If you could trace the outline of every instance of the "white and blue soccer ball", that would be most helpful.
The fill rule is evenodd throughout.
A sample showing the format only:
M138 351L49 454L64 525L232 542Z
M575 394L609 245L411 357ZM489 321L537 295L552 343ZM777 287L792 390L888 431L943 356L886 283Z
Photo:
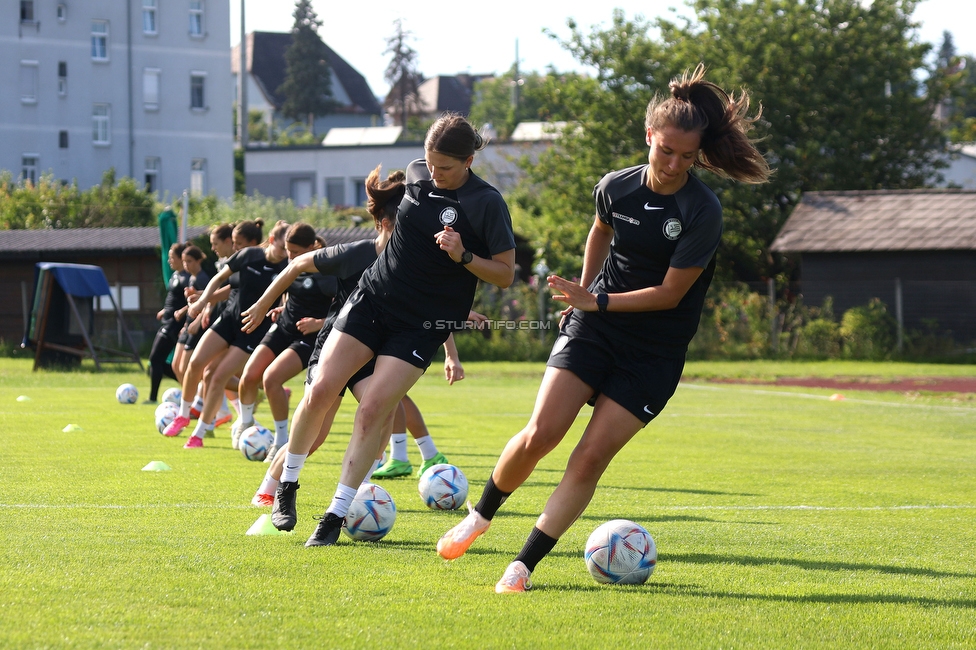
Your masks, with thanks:
M172 387L162 393L162 402L164 403L169 402L179 406L182 396L182 392L180 388Z
M116 397L119 403L124 404L133 404L137 401L139 393L137 388L132 383L124 383L117 388L116 393Z
M421 477L418 486L418 490L423 501L428 508L438 510L454 510L459 508L466 502L468 493L468 483L462 471L454 465L443 463L434 465L427 469Z
M387 490L380 486L372 483L363 483L359 488L355 497L349 508L345 517L344 531L350 538L360 541L378 541L388 534L394 524L396 517L396 509L393 499Z
M269 430L259 425L255 424L242 432L238 441L238 448L246 459L253 461L263 461L267 456L274 441L274 434Z
M156 427L161 435L165 429L179 413L179 407L173 403L164 401L156 407L154 415Z
M657 559L656 545L650 534L641 526L630 520L616 519L605 523L597 527L588 538L584 558L588 571L597 582L605 584L644 584L654 570Z

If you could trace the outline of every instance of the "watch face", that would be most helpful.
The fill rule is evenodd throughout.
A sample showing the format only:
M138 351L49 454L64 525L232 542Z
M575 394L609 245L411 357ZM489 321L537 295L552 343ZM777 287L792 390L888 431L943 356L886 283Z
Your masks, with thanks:
M473 254L469 251L465 250L462 254L461 259L461 263L462 265L470 263L473 259Z

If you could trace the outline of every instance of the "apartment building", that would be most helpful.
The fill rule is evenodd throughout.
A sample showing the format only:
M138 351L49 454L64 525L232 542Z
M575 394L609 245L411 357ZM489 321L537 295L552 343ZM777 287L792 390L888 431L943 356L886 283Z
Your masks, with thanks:
M36 181L44 172L85 189L99 183L105 171L114 167L117 177L129 176L165 197L180 195L184 190L230 198L233 193L232 85L230 81L229 2L214 0L0 0L0 131L0 169L9 170L16 179Z

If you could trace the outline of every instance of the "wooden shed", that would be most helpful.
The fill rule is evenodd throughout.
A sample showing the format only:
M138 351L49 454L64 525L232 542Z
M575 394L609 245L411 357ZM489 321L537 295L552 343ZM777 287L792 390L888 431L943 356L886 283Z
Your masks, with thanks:
M30 297L34 291L34 267L37 262L56 262L94 265L102 268L125 319L125 323L137 347L152 340L158 327L156 317L164 298L164 285L161 277L159 228L154 227L129 228L52 229L40 230L0 230L0 338L8 343L20 342L27 326ZM122 333L117 331L115 310L108 300L95 300L95 330L107 339L103 343L119 346L122 340ZM371 227L318 229L329 245L375 237L375 230ZM207 231L208 227L190 226L187 235L189 239L195 239Z
M772 244L773 251L798 259L800 289L806 305L820 306L829 295L833 298L835 314L839 315L851 307L867 304L872 298L881 298L893 315L900 316L906 330L924 330L934 323L938 332L949 334L961 344L976 341L976 191L951 189L922 189L918 190L806 192Z

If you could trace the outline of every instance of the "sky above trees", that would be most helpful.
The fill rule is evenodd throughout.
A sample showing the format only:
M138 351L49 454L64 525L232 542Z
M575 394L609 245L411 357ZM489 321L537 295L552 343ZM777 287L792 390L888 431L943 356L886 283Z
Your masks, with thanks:
M573 18L586 33L595 25L610 26L614 6L623 9L628 18L640 14L649 19L673 17L672 6L681 15L691 14L682 0L614 0L608 3L577 0L555 3L497 0L489 4L457 3L450 5L417 5L389 0L375 0L367 5L359 3L335 3L313 0L312 5L323 22L319 34L325 42L365 76L375 94L383 97L390 88L383 76L389 62L386 41L394 32L394 20L402 17L404 28L414 34L413 48L418 52L418 68L426 77L463 72L480 73L502 73L509 69L515 58L515 42L517 38L522 69L543 72L550 63L559 71L587 70L542 31L545 27L563 38L568 37L567 18ZM976 54L976 30L967 28L976 24L976 3L962 0L922 0L912 16L922 24L918 33L921 40L938 48L945 30L951 31L958 54ZM250 0L245 4L246 30L288 32L292 25L294 2L267 3ZM231 0L231 41L237 44L240 32L240 1Z

